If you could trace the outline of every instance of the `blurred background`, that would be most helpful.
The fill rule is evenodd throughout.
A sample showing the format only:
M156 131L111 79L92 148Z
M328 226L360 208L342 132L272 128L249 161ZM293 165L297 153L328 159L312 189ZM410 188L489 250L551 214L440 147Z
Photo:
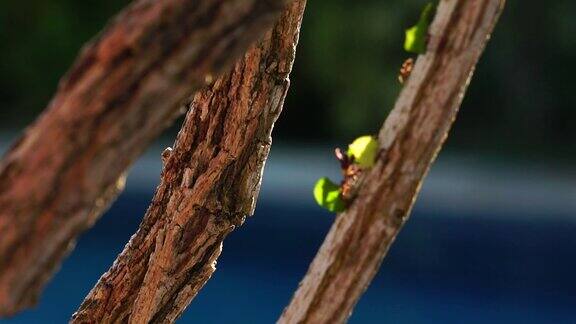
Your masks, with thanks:
M576 114L572 63L576 57L576 2L568 0L542 1L510 1L480 62L448 141L429 175L409 221L384 262L381 271L351 317L350 323L482 323L487 322L574 323L573 309L576 304L576 261L572 252L576 247L576 137ZM338 180L338 164L332 156L333 147L346 145L357 136L377 132L400 90L396 73L407 54L402 51L403 30L414 23L426 1L414 0L369 0L354 2L339 0L309 0L290 89L283 113L274 130L274 142L255 215L226 240L217 272L181 318L180 323L273 323L289 300L329 228L334 216L316 207L310 191L317 178L326 175ZM15 137L43 110L55 90L59 78L68 69L82 44L99 31L108 19L129 1L107 0L74 0L30 1L0 0L0 151L4 151ZM47 288L37 307L1 323L65 323L98 278L110 265L137 227L159 179L161 150L172 143L181 121L160 138L134 166L124 193L98 223L79 240L77 247Z

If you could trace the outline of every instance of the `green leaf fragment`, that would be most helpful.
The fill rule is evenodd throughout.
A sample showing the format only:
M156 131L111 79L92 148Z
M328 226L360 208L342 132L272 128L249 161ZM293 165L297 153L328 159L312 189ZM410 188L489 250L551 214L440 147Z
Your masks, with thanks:
M348 151L348 155L354 157L354 162L358 164L362 168L369 168L373 166L375 162L379 147L377 140L373 136L368 135L362 136L353 141L349 146Z
M433 10L434 10L434 3L428 3L423 10L418 21L416 25L410 28L405 31L405 36L404 49L408 52L419 54L422 54L426 52L427 40L426 40Z
M317 203L322 207L332 212L341 212L345 210L345 204L341 197L341 191L340 186L334 183L326 177L321 177L316 183L314 189L314 196Z

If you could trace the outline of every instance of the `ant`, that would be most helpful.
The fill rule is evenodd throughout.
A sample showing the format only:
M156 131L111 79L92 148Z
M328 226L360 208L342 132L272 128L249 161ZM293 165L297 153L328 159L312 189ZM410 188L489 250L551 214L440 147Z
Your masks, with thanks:
M408 79L413 69L414 63L414 59L412 58L407 58L403 63L400 69L398 77L399 82L402 84Z
M350 156L344 153L340 148L336 148L335 153L336 159L340 162L341 170L343 175L343 179L340 184L341 190L341 196L344 202L348 203L352 200L355 188L361 174L362 170L359 165L354 163L354 156Z

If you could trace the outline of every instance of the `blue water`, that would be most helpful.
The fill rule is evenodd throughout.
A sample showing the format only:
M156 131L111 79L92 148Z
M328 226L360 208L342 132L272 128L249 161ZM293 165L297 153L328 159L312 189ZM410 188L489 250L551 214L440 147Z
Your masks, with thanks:
M512 215L449 215L440 211L417 208L386 259L379 274L354 311L350 323L576 323L573 310L576 302L576 260L573 253L576 249L576 224L563 217L521 219ZM331 224L332 216L323 212L310 203L285 205L262 198L255 215L227 239L215 274L181 318L180 323L273 323L288 301ZM1 323L65 323L99 277L110 265L137 227L150 199L150 193L128 192L124 193L105 216L79 240L77 247L48 286L37 307Z

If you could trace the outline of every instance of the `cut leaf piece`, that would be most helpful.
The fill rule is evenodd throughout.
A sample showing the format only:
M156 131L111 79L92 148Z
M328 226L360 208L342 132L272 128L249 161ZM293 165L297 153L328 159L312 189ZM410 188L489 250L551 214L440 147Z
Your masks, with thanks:
M366 136L362 136L353 141L349 146L348 155L354 157L354 162L358 164L362 168L368 168L373 166L375 162L379 147L377 140L373 136L367 135Z
M427 42L427 36L431 18L434 7L434 3L428 3L423 10L420 16L419 20L416 25L410 28L405 31L405 36L404 49L408 52L419 54L422 54L426 52Z
M321 177L316 183L314 189L314 197L317 203L322 207L332 212L340 212L345 210L345 205L341 197L341 191L340 186L334 183L327 177Z

